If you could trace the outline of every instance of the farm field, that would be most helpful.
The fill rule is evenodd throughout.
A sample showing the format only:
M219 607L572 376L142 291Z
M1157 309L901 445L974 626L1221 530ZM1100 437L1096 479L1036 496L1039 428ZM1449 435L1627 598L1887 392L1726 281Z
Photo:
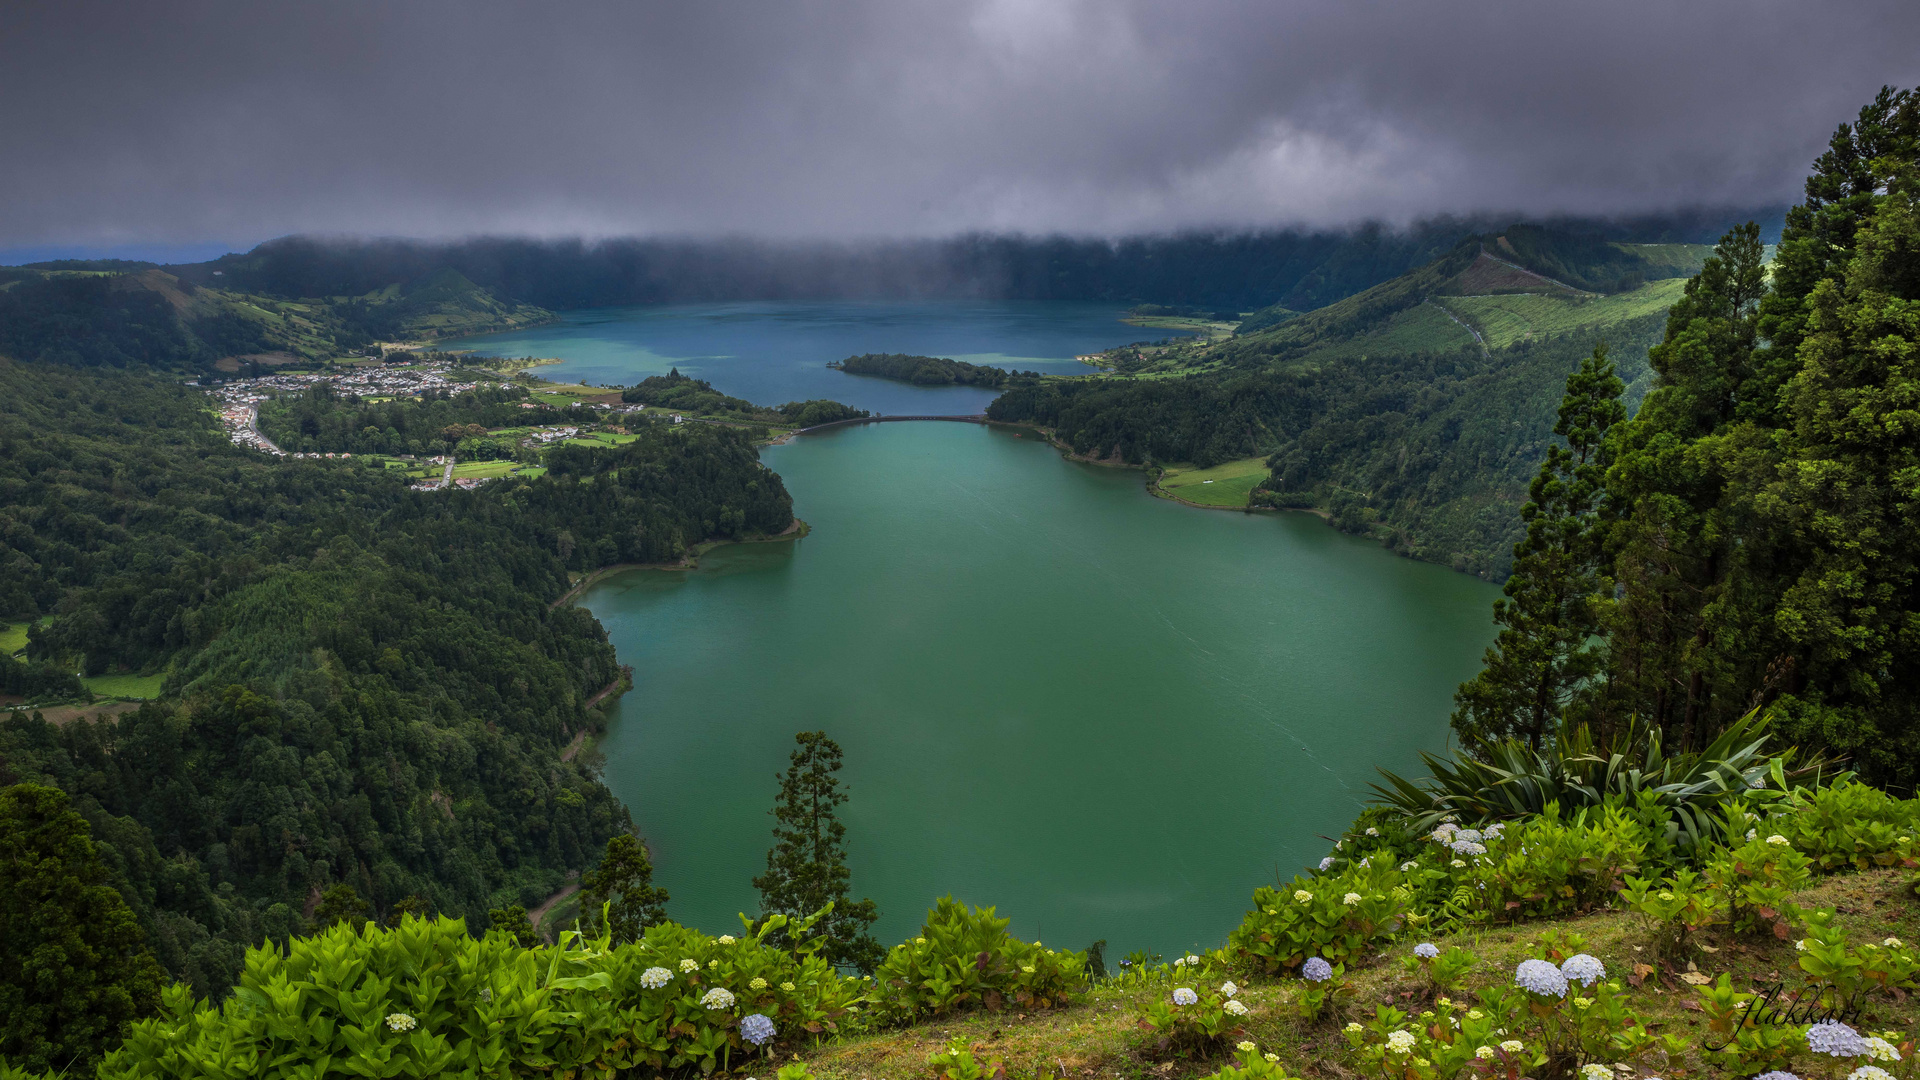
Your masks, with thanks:
M0 624L0 655L11 656L25 648L28 638L29 623L19 623Z
M1528 338L1582 332L1665 311L1682 295L1687 280L1676 278L1655 281L1625 293L1593 298L1575 298L1557 295L1515 294L1460 297L1435 297L1432 304L1441 305L1480 329L1489 348L1500 348Z
M1166 469L1157 482L1159 488L1178 500L1208 507L1246 507L1251 490L1269 475L1264 458L1256 457L1236 460L1205 469L1188 466L1173 466Z
M164 673L145 677L128 673L81 678L83 683L93 694L102 697L135 700L145 700L158 698L165 677Z

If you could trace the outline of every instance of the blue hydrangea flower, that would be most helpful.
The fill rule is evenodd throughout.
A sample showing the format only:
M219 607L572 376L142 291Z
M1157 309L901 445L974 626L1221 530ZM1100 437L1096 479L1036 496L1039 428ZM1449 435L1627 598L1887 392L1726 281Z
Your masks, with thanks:
M762 1045L774 1038L776 1031L775 1024L763 1014L754 1013L742 1019L740 1026L743 1039L757 1046Z
M1431 943L1423 942L1415 946L1413 951L1416 956L1423 959L1431 959L1436 958L1439 954L1438 947Z
M1776 1070L1761 1074L1754 1080L1801 1080L1796 1075L1789 1072Z
M1306 960L1302 966L1301 973L1303 978L1316 982L1325 981L1332 977L1332 968L1328 961L1319 957L1311 957Z
M1836 1020L1829 1019L1813 1025L1807 1029L1806 1037L1809 1051L1836 1057L1855 1057L1867 1052L1866 1040L1853 1028Z
M1477 856L1486 854L1487 848L1481 843L1477 841L1464 839L1457 839L1448 845L1455 853L1464 855Z
M1606 978L1606 970L1602 962L1589 954L1581 953L1568 958L1561 966L1560 970L1567 980L1580 983L1589 988L1597 981Z
M1329 856L1322 859L1318 866L1321 871L1325 871L1331 868L1334 860Z
M1172 996L1173 1002L1177 1005L1191 1005L1197 1002L1197 994L1191 988L1181 987L1174 990Z
M1515 976L1516 985L1538 995L1564 998L1568 988L1568 981L1559 968L1548 961L1537 959L1528 959L1517 966Z

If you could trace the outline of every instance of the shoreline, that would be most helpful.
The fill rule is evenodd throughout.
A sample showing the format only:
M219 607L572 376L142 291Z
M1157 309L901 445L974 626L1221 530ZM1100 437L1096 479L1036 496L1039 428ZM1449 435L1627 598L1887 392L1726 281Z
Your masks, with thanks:
M773 535L738 539L708 540L698 543L680 560L675 562L610 564L586 573L558 598L549 604L551 609L573 601L589 587L617 574L635 570L685 571L698 569L699 557L719 547L737 544L769 543L802 539L810 533L810 526L803 520L797 517L781 532Z

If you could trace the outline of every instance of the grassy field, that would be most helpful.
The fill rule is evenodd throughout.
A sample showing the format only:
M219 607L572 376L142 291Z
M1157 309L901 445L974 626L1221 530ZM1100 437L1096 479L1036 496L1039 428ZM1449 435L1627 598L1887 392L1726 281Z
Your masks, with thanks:
M1309 361L1355 357L1374 354L1409 352L1436 352L1454 349L1473 343L1472 335L1433 304L1420 304L1394 314L1379 328L1352 338L1315 349L1303 359ZM1522 300L1536 297L1522 295Z
M1667 310L1682 294L1687 280L1677 278L1654 281L1629 292L1593 298L1575 298L1558 295L1526 294L1435 298L1432 303L1443 306L1479 328L1490 348L1499 348L1530 337L1584 332Z
M141 676L129 674L117 674L83 678L82 681L90 691L101 697L144 700L158 698L165 675Z
M28 639L29 623L20 623L0 624L0 655L10 656L24 649Z
M587 445L601 447L610 447L617 446L636 440L638 436L625 433L593 432L582 436L568 439L563 441L572 444Z
M1357 993L1345 1011L1313 1025L1298 1021L1288 1009L1299 980L1256 979L1214 965L1180 981L1111 979L1068 1008L1036 1013L984 1012L928 1022L900 1030L835 1040L805 1055L814 1074L825 1080L865 1080L926 1075L926 1056L956 1041L970 1048L980 1062L1003 1061L1009 1076L1041 1075L1168 1080L1212 1074L1232 1053L1232 1042L1244 1037L1278 1058L1290 1076L1350 1077L1372 1075L1348 1048L1339 1028L1349 1021L1368 1022L1383 1001L1411 1014L1431 1007L1432 996L1399 963L1419 938L1409 935L1388 955L1347 971ZM1720 928L1698 934L1697 972L1658 961L1650 933L1627 912L1605 911L1581 917L1483 928L1432 939L1442 950L1455 945L1471 950L1480 962L1453 997L1470 1001L1474 990L1510 985L1517 962L1543 954L1543 932L1558 934L1564 947L1598 956L1613 978L1632 977L1644 966L1644 982L1626 988L1625 999L1656 1033L1674 1036L1689 1048L1671 1059L1642 1061L1628 1076L1727 1076L1704 1068L1699 1049L1709 1033L1703 1014L1691 1007L1700 997L1683 976L1727 976L1742 991L1786 978L1799 986L1794 942L1765 937L1736 937ZM1217 985L1230 976L1243 987L1238 998L1250 1008L1243 1027L1213 1058L1161 1060L1153 1051L1152 1034L1137 1027L1146 1002L1167 996L1175 986ZM1904 883L1910 871L1880 870L1831 877L1795 899L1803 904L1838 908L1836 923L1856 942L1920 935L1920 904ZM1920 998L1877 993L1866 997L1861 1030L1900 1030L1909 1038L1920 1015ZM1809 1071L1803 1055L1799 1075L1841 1077L1849 1065Z
M1208 507L1246 507L1251 490L1269 475L1264 459L1256 457L1232 461L1206 469L1198 469L1192 466L1174 466L1166 469L1157 482L1160 488L1178 500Z
M520 463L510 460L495 460L493 461L465 462L455 464L452 475L455 479L468 478L485 478L507 476L524 467ZM444 467L435 467L435 475Z

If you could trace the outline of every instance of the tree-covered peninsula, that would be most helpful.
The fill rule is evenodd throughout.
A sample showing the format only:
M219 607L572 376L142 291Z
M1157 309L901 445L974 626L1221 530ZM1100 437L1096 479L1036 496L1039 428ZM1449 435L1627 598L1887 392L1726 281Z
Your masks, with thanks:
M925 386L961 385L1001 388L1013 383L1037 382L1040 377L1037 372L1019 372L944 358L904 354L859 354L827 365L850 374L874 376Z

